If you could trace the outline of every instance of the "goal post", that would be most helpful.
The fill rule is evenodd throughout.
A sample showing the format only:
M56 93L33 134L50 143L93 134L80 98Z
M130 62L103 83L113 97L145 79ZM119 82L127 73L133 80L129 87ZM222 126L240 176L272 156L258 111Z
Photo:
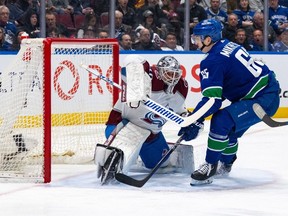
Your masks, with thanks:
M106 140L104 134L105 124L109 113L118 98L119 90L104 82L84 69L79 65L84 64L104 75L115 82L119 83L119 46L116 39L72 39L46 38L48 39L23 39L20 50L8 67L0 73L0 94L2 106L0 108L0 181L14 182L42 182L47 183L51 181L51 163L58 163L80 164L93 162L94 149L97 143L102 143Z

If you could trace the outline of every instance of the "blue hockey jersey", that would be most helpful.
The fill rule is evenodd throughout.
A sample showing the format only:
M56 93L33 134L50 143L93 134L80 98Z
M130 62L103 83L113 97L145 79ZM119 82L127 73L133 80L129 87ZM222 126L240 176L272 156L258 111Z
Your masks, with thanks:
M202 101L196 106L195 111L199 109L208 99L210 97L216 98L216 102L208 112L202 117L206 117L217 111L221 106L223 99L227 99L232 102L256 97L257 95L261 95L261 90L268 84L269 78L269 74L272 73L269 69L263 62L254 60L242 46L227 40L221 40L216 43L206 55L200 64L200 77L201 89L203 97Z
M273 8L269 7L269 19L271 22L270 26L271 25L276 33L279 34L284 30L279 29L279 25L283 24L288 22L288 8L279 5L275 11Z

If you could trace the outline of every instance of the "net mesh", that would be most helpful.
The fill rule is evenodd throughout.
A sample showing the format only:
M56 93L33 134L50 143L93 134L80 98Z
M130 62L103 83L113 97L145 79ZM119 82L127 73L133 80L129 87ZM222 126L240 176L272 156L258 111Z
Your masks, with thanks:
M44 159L44 149L45 138L44 133L47 129L43 119L44 113L50 110L45 97L51 96L51 159L53 163L68 163L72 164L91 163L93 159L95 144L105 142L104 131L104 124L113 105L112 87L99 79L94 75L81 68L79 64L84 64L113 80L113 44L81 41L56 41L49 44L43 43L43 39L27 39L22 42L21 48L14 60L1 74L1 99L2 105L0 109L0 180L23 179L29 179L33 181L42 181L45 174ZM43 93L49 90L46 85L44 73L51 73L51 91L45 94ZM43 61L48 55L51 60L47 64Z

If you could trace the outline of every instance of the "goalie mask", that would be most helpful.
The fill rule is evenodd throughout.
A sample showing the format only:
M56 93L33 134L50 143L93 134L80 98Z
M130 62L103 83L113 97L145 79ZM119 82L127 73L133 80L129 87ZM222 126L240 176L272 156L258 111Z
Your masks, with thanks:
M167 91L168 93L172 93L175 85L177 84L180 79L182 75L182 70L181 70L179 62L172 56L164 56L158 61L157 66L158 74L158 78L160 79L168 86Z

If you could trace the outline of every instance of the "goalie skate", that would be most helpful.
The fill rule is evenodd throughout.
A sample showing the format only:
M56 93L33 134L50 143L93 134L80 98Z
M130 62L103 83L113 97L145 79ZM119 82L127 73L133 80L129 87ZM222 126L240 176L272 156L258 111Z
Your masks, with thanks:
M190 185L192 186L201 185L210 184L213 182L214 176L216 173L217 169L217 165L218 164L214 165L208 163L206 163L202 165L201 164L200 168L192 173L191 176L192 179Z
M122 170L123 162L123 154L122 150L115 148L113 148L113 149L105 162L103 167L101 167L101 175L100 173L101 179L101 185L106 184L114 180L115 178L115 174L121 170ZM113 147L108 147L111 148Z

